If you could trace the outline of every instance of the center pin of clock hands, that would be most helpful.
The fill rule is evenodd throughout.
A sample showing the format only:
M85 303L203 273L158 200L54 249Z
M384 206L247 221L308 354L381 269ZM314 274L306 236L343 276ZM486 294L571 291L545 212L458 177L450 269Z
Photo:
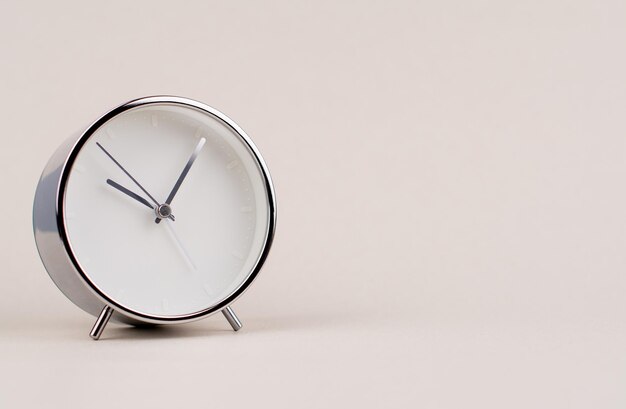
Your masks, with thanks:
M152 206L147 200L135 193L115 182L110 179L107 179L106 183L125 194L150 208L156 210L158 221L162 218L170 218L173 222L175 218L172 212L169 204L159 204L156 200L118 161L97 141L96 145L120 168L143 192L154 202L156 206Z
M201 149L205 145L206 139L202 136L194 149L192 153L175 184L167 198L165 202L162 206L170 206L172 201L173 200L181 185L188 173L191 167L197 158ZM161 222L162 217L158 217L154 220L157 224Z

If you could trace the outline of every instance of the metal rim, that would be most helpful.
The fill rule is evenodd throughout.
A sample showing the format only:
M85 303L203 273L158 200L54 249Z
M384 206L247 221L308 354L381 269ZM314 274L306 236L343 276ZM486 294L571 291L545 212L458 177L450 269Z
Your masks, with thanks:
M61 240L65 250L73 266L87 286L103 303L109 305L120 313L144 322L160 324L167 323L181 323L195 320L205 317L221 310L239 298L256 278L266 259L273 241L276 223L276 202L274 189L269 171L258 149L247 134L233 121L223 113L203 103L183 97L167 96L150 96L129 101L111 110L102 116L87 128L76 141L62 167L60 180L57 192L56 211L57 223ZM166 316L147 314L131 309L118 303L112 299L93 282L83 270L75 256L68 238L65 222L65 212L64 205L67 182L72 165L83 146L95 131L112 118L124 112L134 108L156 104L166 104L183 106L201 111L212 116L231 128L247 147L260 169L267 196L269 214L265 238L261 252L248 276L234 291L223 300L209 308L189 314L172 316Z

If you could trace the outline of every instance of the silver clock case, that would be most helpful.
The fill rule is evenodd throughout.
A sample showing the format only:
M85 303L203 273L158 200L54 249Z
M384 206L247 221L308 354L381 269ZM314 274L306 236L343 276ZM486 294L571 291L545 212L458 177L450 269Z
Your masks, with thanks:
M40 257L49 275L60 290L76 305L97 318L106 305L116 310L110 320L133 325L181 323L200 319L225 309L243 293L257 276L269 252L274 236L276 221L276 205L275 194L269 171L257 148L243 130L224 114L204 104L186 98L167 96L153 96L130 101L110 111L96 121L77 137L70 138L61 145L50 159L43 171L36 190L33 209L33 225L35 240ZM153 104L170 104L186 106L203 112L216 118L229 127L239 136L253 155L262 174L268 198L269 215L263 250L254 265L253 269L241 285L223 301L209 308L192 314L176 316L166 316L148 315L131 309L117 303L95 285L82 270L74 255L66 233L64 203L66 183L74 160L84 144L97 129L110 119L123 112L140 106Z

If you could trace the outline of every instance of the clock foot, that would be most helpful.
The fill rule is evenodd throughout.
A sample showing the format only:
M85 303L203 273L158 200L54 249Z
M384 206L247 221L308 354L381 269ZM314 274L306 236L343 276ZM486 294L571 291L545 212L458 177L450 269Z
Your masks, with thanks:
M114 310L110 306L106 305L105 306L98 317L90 333L90 337L94 340L98 340L100 337L112 314Z
M227 306L227 307L221 310L223 314L235 332L242 328L242 325L240 321L230 306Z

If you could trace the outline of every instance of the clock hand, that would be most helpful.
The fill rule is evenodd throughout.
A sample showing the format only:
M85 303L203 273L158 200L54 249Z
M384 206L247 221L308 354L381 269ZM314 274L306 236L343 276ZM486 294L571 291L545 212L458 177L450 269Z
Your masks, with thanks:
M173 239L179 251L194 273L197 272L197 267L191 259L189 253L183 245L180 239L176 233L172 224L166 221L166 226L171 238Z
M150 204L147 200L126 188L111 180L112 179L108 179L107 178L106 183L125 194L143 204L151 209L154 209L153 205Z
M199 153L206 141L206 138L201 138L195 148L187 162L182 172L165 202L165 204L170 205L172 201L189 171L191 167L197 158ZM160 223L161 218L156 218L155 221L156 223Z
M154 206L150 204L147 200L135 193L117 183L110 179L106 179L106 183L125 194L143 204L154 211ZM168 217L174 221L175 219L174 215L171 215Z
M130 174L108 151L98 142L96 142L96 144L119 168L138 186L156 205L158 209L160 205L153 196L148 193L138 181L134 178Z

